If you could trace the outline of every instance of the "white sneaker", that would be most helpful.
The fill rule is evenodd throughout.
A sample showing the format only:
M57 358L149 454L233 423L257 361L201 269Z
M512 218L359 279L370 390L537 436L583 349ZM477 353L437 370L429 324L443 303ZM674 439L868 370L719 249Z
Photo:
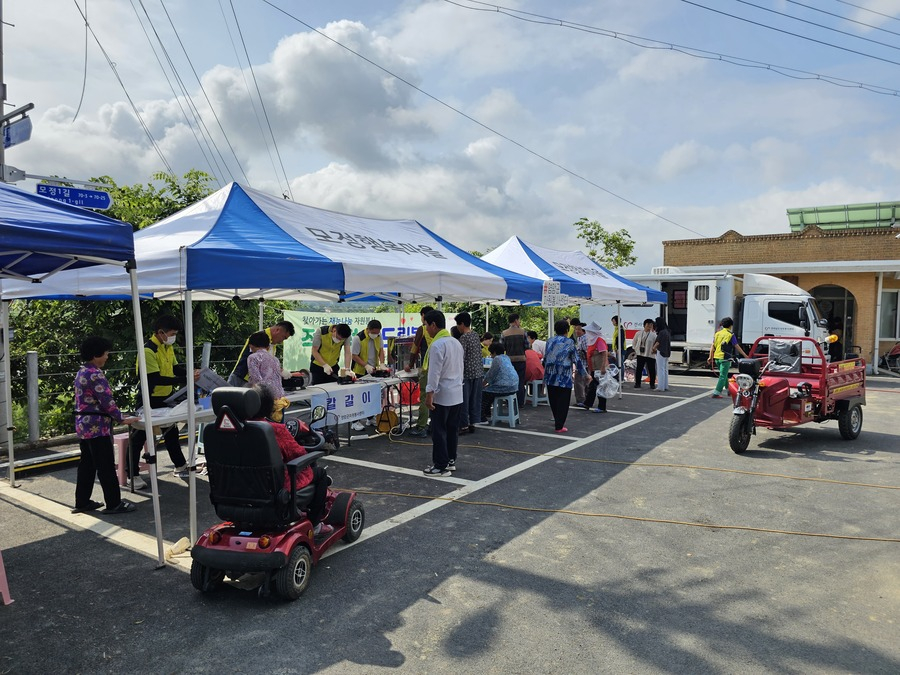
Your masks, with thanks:
M354 431L364 431L366 427L366 425L361 421L357 421L353 423L352 423L350 428Z
M369 417L365 422L366 425L371 426L375 426L377 425L377 421L375 417Z
M179 467L175 467L173 472L173 476L177 478L181 478L183 479L187 478L189 474L187 465L186 464Z
M147 488L147 483L139 476L134 476L130 481L130 485L133 489L138 490L142 490Z

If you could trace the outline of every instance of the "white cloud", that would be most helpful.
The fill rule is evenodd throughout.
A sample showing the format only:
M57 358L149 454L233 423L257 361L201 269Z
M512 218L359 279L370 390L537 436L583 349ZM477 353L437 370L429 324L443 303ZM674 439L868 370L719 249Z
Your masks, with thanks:
M694 140L681 143L665 152L657 164L657 171L662 180L670 180L703 166L714 162L719 154L711 148L700 144Z

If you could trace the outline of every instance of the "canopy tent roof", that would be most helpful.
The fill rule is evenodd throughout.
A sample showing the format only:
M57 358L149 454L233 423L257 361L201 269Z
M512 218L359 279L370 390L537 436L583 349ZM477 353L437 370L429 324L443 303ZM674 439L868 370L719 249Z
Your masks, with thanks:
M44 278L62 269L82 267L105 263L125 263L134 259L134 246L132 229L130 225L87 210L38 195L26 192L8 184L0 183L0 279L22 279L30 282L32 278ZM127 274L123 274L127 286Z
M482 257L484 260L498 266L540 279L560 282L560 292L570 296L576 301L609 304L618 302L627 303L666 302L666 294L621 277L598 264L581 251L562 251L534 246L514 236Z
M490 265L443 240L414 220L380 220L337 213L299 204L232 183L203 200L134 234L140 294L169 299L190 290L195 300L265 297L269 299L353 299L353 292L368 296L382 294L388 299L410 301L435 298L446 300L540 300L541 281ZM62 273L42 288L14 286L9 289L10 296L55 298L127 296L127 277L118 271L97 269Z

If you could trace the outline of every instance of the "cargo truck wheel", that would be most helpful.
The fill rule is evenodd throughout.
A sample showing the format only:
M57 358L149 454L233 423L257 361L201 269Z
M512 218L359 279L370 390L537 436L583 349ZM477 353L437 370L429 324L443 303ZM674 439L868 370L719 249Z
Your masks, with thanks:
M750 441L752 421L748 413L743 415L733 415L732 418L729 433L729 445L734 452L740 454L746 451Z
M858 405L850 405L847 409L841 410L838 414L838 423L841 436L846 440L854 440L860 435L863 421L863 416L862 407Z

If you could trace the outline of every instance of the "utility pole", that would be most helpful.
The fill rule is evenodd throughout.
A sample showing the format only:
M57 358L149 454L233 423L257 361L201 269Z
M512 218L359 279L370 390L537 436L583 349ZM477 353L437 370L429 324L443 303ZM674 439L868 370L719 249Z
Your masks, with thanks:
M0 117L1 119L5 111L5 107L7 98L6 93L6 86L3 77L3 23L2 0L0 0ZM4 144L0 138L0 182L5 182L5 151Z

